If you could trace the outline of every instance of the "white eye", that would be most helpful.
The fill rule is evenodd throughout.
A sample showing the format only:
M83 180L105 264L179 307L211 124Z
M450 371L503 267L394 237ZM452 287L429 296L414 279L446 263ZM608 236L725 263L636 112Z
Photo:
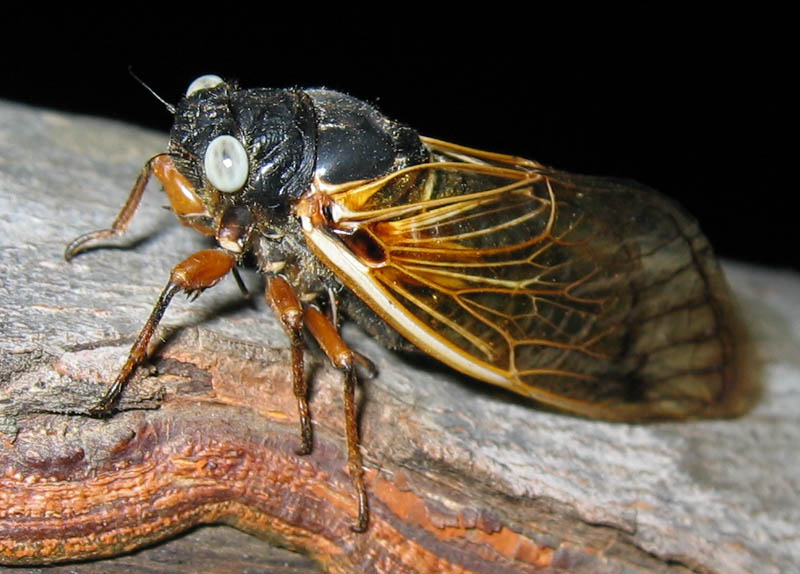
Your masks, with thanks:
M240 190L247 181L249 166L247 152L239 140L229 135L222 135L209 142L204 158L204 167L206 178L213 187L224 193L230 193Z
M210 74L208 75L204 75L197 78L192 81L187 89L185 96L187 97L196 92L205 89L211 88L223 83L223 79L216 75Z

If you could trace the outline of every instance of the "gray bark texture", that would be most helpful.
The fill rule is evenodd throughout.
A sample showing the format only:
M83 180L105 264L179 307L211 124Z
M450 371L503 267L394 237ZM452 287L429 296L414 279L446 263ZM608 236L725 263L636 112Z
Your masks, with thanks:
M149 366L138 371L123 396L119 413L103 421L85 415L114 377L174 265L208 243L197 233L176 223L156 185L151 185L127 235L64 262L63 247L78 234L110 226L144 160L165 149L167 136L99 119L71 116L0 101L0 564L26 566L12 572L39 572L38 564L77 559L81 572L153 571L188 572L439 572L775 573L800 572L800 276L728 263L724 268L757 343L765 394L752 412L738 419L632 425L593 421L538 410L523 400L468 381L434 364L416 365L382 348L351 326L344 330L345 339L376 363L380 375L360 384L361 434L373 523L365 535L350 532L356 502L347 477L340 376L312 351L306 355L313 370L311 405L315 436L313 453L299 457L295 406L289 382L287 340L260 294L264 282L254 273L244 273L255 305L246 304L230 278L191 303L178 297L167 312ZM74 564L47 566L51 572L76 572ZM312 557L271 546L266 540ZM254 536L212 522L237 526Z

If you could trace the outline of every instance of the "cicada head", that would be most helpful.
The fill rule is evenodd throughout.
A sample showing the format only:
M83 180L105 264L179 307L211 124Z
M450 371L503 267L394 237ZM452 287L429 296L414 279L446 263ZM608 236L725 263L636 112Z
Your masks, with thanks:
M267 210L272 218L285 217L287 205L291 199L298 197L310 182L315 162L315 115L311 99L301 90L254 89L241 90L215 76L203 76L192 82L184 97L176 106L174 122L170 133L169 154L178 170L187 178L212 219L233 206L249 206Z

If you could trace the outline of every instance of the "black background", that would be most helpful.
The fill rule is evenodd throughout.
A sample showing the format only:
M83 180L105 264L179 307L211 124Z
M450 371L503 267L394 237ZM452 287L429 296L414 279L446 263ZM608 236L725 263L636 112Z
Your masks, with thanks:
M248 87L322 86L338 89L376 104L384 113L416 128L420 133L473 147L525 156L563 170L634 178L680 201L697 218L720 256L765 265L800 269L795 182L788 178L789 149L795 149L796 113L788 108L790 98L785 79L796 74L796 66L787 65L781 30L743 14L734 22L682 14L626 15L630 20L613 26L590 15L578 26L568 14L555 19L516 13L430 15L426 11L378 15L372 18L354 12L321 14L306 5L289 14L267 16L240 12L233 6L219 8L218 18L202 23L165 4L162 13L130 13L105 22L52 18L46 27L36 27L27 44L4 48L6 78L0 85L0 97L48 107L123 120L167 131L171 121L167 110L128 75L129 66L167 101L177 101L193 77L212 72Z

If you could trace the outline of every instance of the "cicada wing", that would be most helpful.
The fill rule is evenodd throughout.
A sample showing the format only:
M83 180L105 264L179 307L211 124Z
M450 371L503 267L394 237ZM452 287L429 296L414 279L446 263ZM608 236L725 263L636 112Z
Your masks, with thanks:
M333 217L324 227L304 223L308 244L361 299L419 348L464 373L555 406L589 416L627 420L727 414L742 377L739 325L734 320L726 284L695 221L671 202L652 191L633 184L566 174L546 169L533 162L427 140L437 161L398 172L381 179L330 191Z

